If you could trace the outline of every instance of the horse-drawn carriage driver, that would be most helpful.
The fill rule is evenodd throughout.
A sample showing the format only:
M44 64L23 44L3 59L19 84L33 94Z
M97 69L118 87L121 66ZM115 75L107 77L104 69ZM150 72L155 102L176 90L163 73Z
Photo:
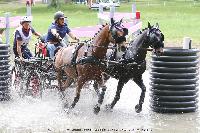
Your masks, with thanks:
M15 30L14 38L13 51L15 55L15 57L19 57L21 61L22 60L25 59L30 59L32 56L33 58L32 54L28 48L29 47L27 47L31 39L32 34L34 34L36 36L41 37L40 33L36 32L30 25L31 21L31 18L27 16L25 16L21 18L20 23L22 25Z
M59 47L64 47L63 45L65 44L61 44L61 41L66 35L67 34L73 39L77 41L79 41L79 37L78 39L71 31L68 27L69 26L65 23L64 19L67 17L65 17L63 12L59 11L54 14L54 20L55 20L50 26L48 30L46 41L47 43L47 50L49 51L49 55L52 60L54 57L54 53L58 46Z

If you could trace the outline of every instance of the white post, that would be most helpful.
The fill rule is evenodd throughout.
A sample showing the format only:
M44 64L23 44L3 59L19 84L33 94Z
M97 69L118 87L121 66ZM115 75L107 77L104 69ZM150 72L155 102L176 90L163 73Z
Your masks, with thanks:
M49 2L46 0L42 0L43 5L44 4L47 4Z
M136 16L136 5L134 4L132 4L132 12L133 16L132 16L135 20Z
M134 4L132 4L132 13L136 13L136 5Z
M103 13L103 4L101 3L99 3L99 17L100 15L99 20L99 24L103 25L101 24L103 24L103 19L102 21L101 16Z
M30 3L26 5L27 9L27 16L31 16L31 3Z
M191 49L191 38L189 37L184 37L183 40L183 49Z
M6 44L10 45L9 35L10 23L9 19L10 15L10 13L5 13L5 28L6 28L5 32Z
M110 19L113 18L114 20L114 17L115 7L113 3L110 8Z

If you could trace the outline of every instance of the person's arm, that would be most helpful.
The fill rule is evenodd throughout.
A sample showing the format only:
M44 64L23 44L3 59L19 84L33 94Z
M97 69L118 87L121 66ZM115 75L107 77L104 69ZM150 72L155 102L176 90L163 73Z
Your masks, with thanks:
M18 30L16 30L15 33L16 42L16 46L17 52L21 60L23 60L21 48L22 42L22 38Z
M41 37L41 34L37 32L32 28L31 29L32 33L36 36Z
M79 43L80 39L79 38L75 36L72 32L69 32L68 35L73 39L78 41Z
M17 40L17 51L19 56L21 60L23 60L22 53L21 49L22 41Z
M41 37L41 34L37 32L33 33L35 36Z

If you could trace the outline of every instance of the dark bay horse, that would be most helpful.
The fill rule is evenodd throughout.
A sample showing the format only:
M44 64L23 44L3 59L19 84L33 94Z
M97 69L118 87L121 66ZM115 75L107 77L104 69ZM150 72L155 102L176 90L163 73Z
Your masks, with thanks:
M147 52L150 46L152 49L153 47L153 51L158 55L162 53L164 45L163 40L164 42L164 36L160 30L158 24L155 25L157 26L151 26L149 22L148 24L148 28L144 29L142 32L134 41L130 42L125 52L122 56L120 60L118 60L119 64L113 64L108 66L106 73L112 77L118 79L118 84L116 94L111 104L107 105L107 109L112 109L120 98L120 94L125 83L126 84L131 78L142 90L139 102L140 103L135 106L135 109L137 113L141 112L142 108L142 103L143 105L146 89L142 79L142 74L145 72L146 68L146 62L145 60ZM110 60L114 60L116 59L112 59Z
M106 89L102 75L103 72L105 71L106 65L102 65L102 64L101 60L105 59L109 43L113 43L120 44L120 43L125 41L126 40L125 36L128 34L128 30L121 25L122 21L116 22L115 23L113 19L111 19L111 23L110 25L108 24L104 26L100 30L94 37L91 43L91 45L81 45L75 46L75 45L64 48L59 50L56 55L55 64L58 74L58 80L60 87L61 91L64 91L74 80L77 84L76 91L76 95L73 102L69 108L69 109L74 108L79 99L81 90L84 84L88 81L93 80L97 82L100 87L102 87L102 91L99 95L98 104L95 105L94 109L94 113L97 114L100 110L100 105L102 104L104 96ZM61 76L60 76L63 70L66 74L68 78L65 82L61 82L62 78ZM71 52L74 51L76 52Z

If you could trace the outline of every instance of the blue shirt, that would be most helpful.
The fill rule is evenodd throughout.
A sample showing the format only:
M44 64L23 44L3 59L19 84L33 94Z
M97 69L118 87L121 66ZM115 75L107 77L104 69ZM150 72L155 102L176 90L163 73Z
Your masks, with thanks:
M22 41L22 38L18 30L16 30L14 35L14 39L13 46L14 49L17 48L17 41ZM23 28L22 31L22 32L26 37L29 36L29 32L31 29L32 33L35 33L35 31L32 27L27 31L26 32Z
M69 29L67 24L65 22L63 26L62 24L62 26L57 24L58 23L52 23L49 28L48 31L46 41L49 42L47 41L52 41L56 42L59 40L51 33L51 29L56 29L57 33L59 34L61 38L64 38L66 34L67 34L72 31Z

